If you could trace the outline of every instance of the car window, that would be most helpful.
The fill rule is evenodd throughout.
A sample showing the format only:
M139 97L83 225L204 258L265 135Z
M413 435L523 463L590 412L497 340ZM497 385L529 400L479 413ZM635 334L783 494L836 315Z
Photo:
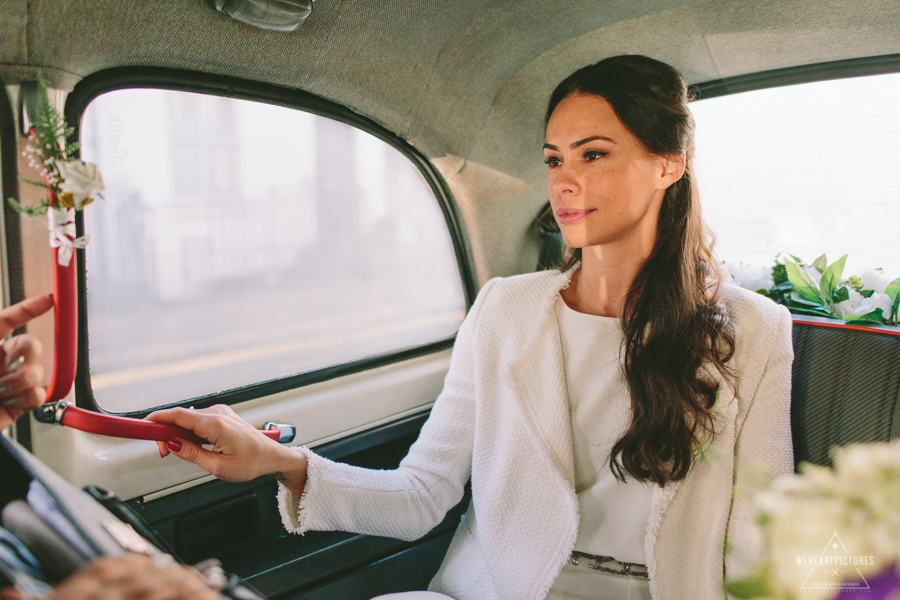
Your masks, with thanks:
M900 156L900 74L887 74L766 89L697 101L690 106L696 121L696 167L705 218L717 237L716 250L720 259L761 267L773 264L776 253L794 254L809 263L825 252L830 262L848 253L845 275L876 267L900 277L900 255L897 251L897 232L900 228L900 182L896 177Z
M98 406L110 412L139 411L445 339L456 333L466 307L460 272L446 220L431 187L405 154L368 133L338 121L281 106L179 91L142 89L107 92L90 103L82 121L83 159L99 165L106 185L104 200L84 212L85 231L93 237L85 254L91 383Z

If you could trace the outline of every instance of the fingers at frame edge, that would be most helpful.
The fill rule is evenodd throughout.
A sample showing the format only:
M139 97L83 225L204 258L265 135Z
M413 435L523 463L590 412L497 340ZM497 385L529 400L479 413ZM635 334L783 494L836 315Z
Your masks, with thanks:
M32 319L37 317L49 311L53 306L53 301L52 296L37 296L22 301L0 310L0 337L4 337L11 332L25 324Z

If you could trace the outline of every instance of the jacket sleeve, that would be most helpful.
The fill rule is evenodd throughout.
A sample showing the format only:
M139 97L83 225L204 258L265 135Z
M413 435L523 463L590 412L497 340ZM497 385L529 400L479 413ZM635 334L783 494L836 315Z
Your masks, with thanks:
M377 470L351 466L326 459L305 448L297 448L306 454L309 463L304 491L300 498L279 484L278 502L283 524L289 532L302 534L308 530L330 531L335 530L412 540L424 535L440 522L448 510L460 501L471 471L475 420L475 349L479 316L487 296L497 279L493 279L483 287L458 332L443 387L418 438L396 470Z
M734 475L733 503L729 527L727 550L726 576L732 578L742 576L762 557L763 543L756 522L753 494L766 484L770 478L794 472L794 464L790 417L791 380L793 356L791 315L785 307L779 305L777 331L772 340L768 356L763 354L764 363L760 379L743 420L737 423Z

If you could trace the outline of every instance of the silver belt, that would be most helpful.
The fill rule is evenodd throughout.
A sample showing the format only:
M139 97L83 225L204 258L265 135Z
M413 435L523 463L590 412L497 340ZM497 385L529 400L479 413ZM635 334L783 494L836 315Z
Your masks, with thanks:
M575 566L585 567L592 570L616 575L632 577L644 579L649 579L649 574L647 566L635 563L621 562L610 556L597 556L577 551L573 551L571 555L571 564Z

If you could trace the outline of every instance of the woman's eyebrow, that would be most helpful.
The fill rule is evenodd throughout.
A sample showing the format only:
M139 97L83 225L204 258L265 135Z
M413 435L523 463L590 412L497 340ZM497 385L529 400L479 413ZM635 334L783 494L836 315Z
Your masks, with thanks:
M571 149L575 149L588 143L592 141L598 140L602 140L617 144L617 142L609 137L601 136L592 136L579 140L570 145Z
M617 144L616 140L603 136L592 136L577 141L571 144L570 147L571 149L575 149L588 143L592 141L598 140L602 140ZM548 143L544 143L543 148L557 151L560 149L556 146Z

